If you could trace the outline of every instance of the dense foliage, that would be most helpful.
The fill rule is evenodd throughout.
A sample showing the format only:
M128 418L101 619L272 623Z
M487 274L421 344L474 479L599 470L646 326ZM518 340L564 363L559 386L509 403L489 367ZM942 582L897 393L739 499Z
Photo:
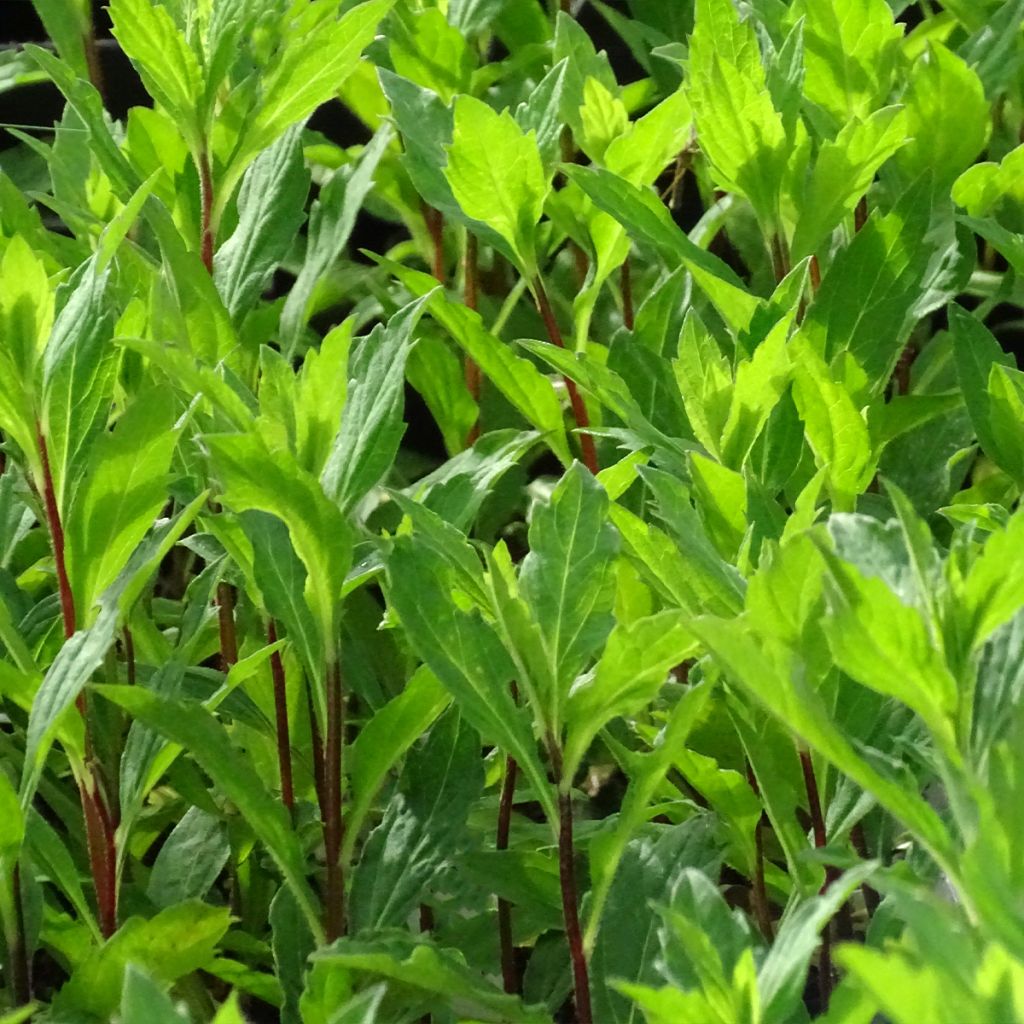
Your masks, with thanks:
M589 0L110 0L113 35L153 101L115 120L86 0L34 0L53 45L4 50L0 90L52 82L66 103L52 132L14 127L0 162L0 903L4 950L0 1021L324 1024L475 1021L688 1024L997 1022L1024 1020L1024 376L1008 353L1024 301L1024 2L1020 0ZM359 123L363 143L343 147L308 122L340 102ZM593 43L594 26L621 51L613 62Z

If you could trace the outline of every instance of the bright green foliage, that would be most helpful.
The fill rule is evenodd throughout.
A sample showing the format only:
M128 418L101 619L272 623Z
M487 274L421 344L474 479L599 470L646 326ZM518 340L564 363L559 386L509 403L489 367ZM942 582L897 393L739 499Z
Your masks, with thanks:
M111 0L112 40L99 39L85 0L32 0L51 45L11 45L0 60L0 87L15 122L26 85L50 82L66 105L55 125L8 125L0 179L0 1023L101 1024L519 1022L733 1024L1009 1021L1024 1017L1024 371L1020 370L1024 261L1024 0L591 0ZM124 109L127 83L152 101Z

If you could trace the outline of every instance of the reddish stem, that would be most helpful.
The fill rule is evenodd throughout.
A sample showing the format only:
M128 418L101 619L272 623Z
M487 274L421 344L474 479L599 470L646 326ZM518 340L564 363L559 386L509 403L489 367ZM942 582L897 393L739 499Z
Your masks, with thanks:
M431 273L440 284L445 284L445 259L443 229L443 216L441 212L425 203L422 203L422 211L427 229L432 241L432 256Z
M66 568L65 547L65 536L57 504L55 489L46 441L42 433L41 426L37 424L37 442L43 475L43 499L53 550L65 639L69 639L76 631L76 614L72 592Z
M801 749L799 754L811 818L815 847L819 849L828 845L825 824L816 777L809 752ZM822 1013L828 1009L832 986L831 922L822 930L818 978ZM827 866L821 893L825 893L839 875L834 867Z
M563 377L570 401L576 424L580 431L580 443L584 463L595 476L599 471L599 465L593 437L588 431L590 423L585 404L573 380L567 377ZM560 348L565 348L564 341L553 310L541 279L538 275L534 283L534 289L537 306L546 328L550 342Z
M221 668L224 673L228 672L238 659L237 641L234 616L235 600L234 588L228 583L222 580L217 585L216 599L217 603L220 641L220 652Z
M279 651L275 650L270 656L270 664L273 683L277 747L282 800L286 808L291 811L294 805L294 792L287 697L286 680L283 663ZM277 642L276 623L270 619L267 628L268 643L273 644Z
M345 899L343 869L339 858L343 837L342 804L342 754L345 711L340 665L336 659L328 667L326 676L327 690L327 730L325 750L325 782L324 786L327 816L324 825L327 880L325 930L328 941L333 941L345 933Z
M861 231L867 222L869 214L868 204L866 194L858 202L854 214L855 232Z
M821 286L821 273L820 264L816 255L812 255L809 268L811 286L813 295L817 293Z
M100 927L103 935L108 938L116 930L117 904L115 833L99 787L100 781L96 773L87 767L87 775L79 784L91 871L96 893ZM37 443L43 477L43 501L53 549L65 639L71 638L76 630L76 613L73 595L66 569L65 537L57 503L55 486L46 442L41 425L37 423ZM83 720L87 766L93 755L86 701L84 691L76 700L76 706Z
M628 256L621 266L620 278L623 306L623 323L627 330L633 331L635 321L631 274L631 262Z
M578 911L578 902L574 860L572 802L571 793L559 791L560 824L558 841L559 859L559 874L562 898L563 914L573 974L577 1024L593 1024L590 993L588 966L584 949Z
M764 813L763 811L754 828L755 846L755 876L753 880L751 899L752 907L756 919L764 937L770 942L774 937L773 929L769 912L764 867ZM745 764L748 782L755 795L760 799L760 789L749 761Z
M214 240L212 229L212 216L214 201L213 178L209 155L204 147L199 156L198 167L200 182L201 225L201 259L208 273L213 273Z

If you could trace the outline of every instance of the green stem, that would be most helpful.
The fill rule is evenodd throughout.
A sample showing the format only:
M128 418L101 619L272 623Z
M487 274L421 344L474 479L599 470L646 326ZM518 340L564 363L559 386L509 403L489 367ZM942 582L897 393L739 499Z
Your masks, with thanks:
M325 932L328 941L333 941L343 935L345 930L345 907L344 874L340 856L343 839L342 800L343 740L345 714L344 695L339 661L336 657L327 668L326 676L327 694L327 715L325 749L325 799L327 816L324 825L326 861L326 901Z

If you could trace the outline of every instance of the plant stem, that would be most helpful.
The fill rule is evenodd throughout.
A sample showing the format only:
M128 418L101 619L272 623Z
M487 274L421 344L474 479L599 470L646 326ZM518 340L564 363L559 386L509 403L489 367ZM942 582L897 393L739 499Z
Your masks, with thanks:
M801 748L799 754L811 818L815 847L819 849L828 845L825 824L817 782L809 752ZM827 1010L831 996L832 980L831 938L830 934L831 922L822 930L818 980L822 1013ZM834 867L826 867L825 881L820 892L825 893L838 875Z
M98 774L90 768L92 749L85 692L78 694L76 706L83 720L85 739L86 764L83 777L78 780L92 876L96 893L99 921L104 938L112 935L117 928L117 860L114 828L103 801ZM57 503L56 493L48 451L41 425L37 424L37 444L42 472L43 500L53 549L65 640L70 639L77 630L76 611L66 565L64 531Z
M129 626L123 627L123 638L126 666L126 676L127 684L132 686L136 684L136 661L133 637Z
M311 694L307 686L307 704L310 723L311 743L311 751L313 766L314 784L322 821L327 822L327 806L325 782L325 759L323 742L316 716L314 704Z
M503 898L498 898L498 918L501 964L504 990L510 994L519 994L521 990L521 981L515 958L515 952L512 932L511 903ZM512 814L518 768L514 758L506 757L505 772L500 798L495 846L496 850L503 851L508 849Z
M869 213L869 209L866 195L859 200L855 209L854 216L855 231L858 232L863 229L868 219Z
M343 869L340 858L343 835L342 806L342 753L345 712L343 687L339 660L335 658L327 669L327 717L325 755L325 776L324 789L327 815L324 825L325 848L327 864L325 930L328 941L334 941L345 932L345 898Z
M107 103L105 81L95 31L95 27L90 4L90 10L87 16L88 20L82 36L83 49L86 60L89 79L99 95L104 107Z
M43 499L53 550L65 640L70 638L76 632L76 614L73 596L66 568L64 532L57 505L55 489L46 442L43 436L41 426L37 424L37 442L43 475ZM79 701L79 711L83 710L84 699L80 694Z
M200 181L201 227L200 233L201 241L201 258L206 271L212 274L213 270L214 241L212 227L212 219L214 199L212 170L208 151L204 148L200 153L198 159L198 169Z
M279 651L274 651L269 658L273 683L277 747L282 801L290 813L294 805L294 792L286 681L283 663ZM267 628L268 643L273 644L277 642L276 623L270 618Z
M777 282L781 282L790 271L790 256L785 237L780 232L772 235L770 245L773 270Z
M421 207L425 223L432 242L432 254L431 273L440 284L445 284L445 260L443 230L443 215L436 209L423 202Z
M592 1024L592 1017L588 968L579 920L574 860L572 801L571 792L565 791L560 786L559 797L560 818L558 843L559 857L559 873L565 926L573 974L577 1024Z
M635 321L631 274L631 262L628 255L620 268L620 278L623 306L623 323L627 330L633 331Z
M600 470L593 438L589 431L590 422L586 407L574 381L567 377L563 377L577 426L580 431L580 443L584 463L595 476ZM533 287L537 306L544 323L550 342L560 348L565 348L564 341L553 310L541 277L539 275L535 278Z
M220 640L220 652L221 668L224 673L228 672L238 659L237 641L234 617L235 599L234 588L228 583L222 580L217 585L216 598Z
M851 841L859 857L864 860L869 860L869 853L862 823L858 822L851 830ZM869 917L873 917L881 901L879 894L876 890L865 882L861 887L866 907Z
M812 255L809 266L809 270L812 294L816 294L820 288L821 284L821 273L820 264L816 255Z
M9 903L5 897L4 918L7 948L6 968L10 973L10 986L14 1006L23 1006L32 1001L31 961L25 943L24 903L21 888L21 866L15 861L12 868L9 883Z
M478 259L479 251L477 238L471 232L467 232L464 262L464 305L475 312L478 308L478 278L479 274ZM479 409L483 383L481 369L468 354L465 358L464 368L466 384L471 396L478 407L478 417L467 437L466 446L471 447L480 436L481 428Z
M769 911L764 869L764 811L754 828L755 846L755 875L752 886L751 899L752 908L759 927L766 940L773 941L774 935ZM748 782L755 795L760 799L761 794L751 765L747 760L746 769Z

